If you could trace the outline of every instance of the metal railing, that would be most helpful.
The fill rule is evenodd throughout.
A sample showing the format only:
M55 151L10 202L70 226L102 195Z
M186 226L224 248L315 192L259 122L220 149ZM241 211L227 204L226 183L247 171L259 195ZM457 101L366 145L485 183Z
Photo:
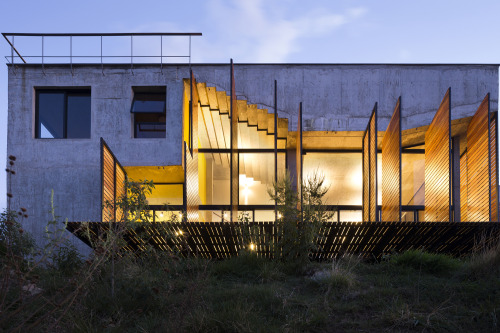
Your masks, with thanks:
M165 59L171 58L186 59L191 66L191 38L194 36L202 36L202 33L1 33L10 46L12 54L5 56L7 63L13 64L20 63L28 64L28 60L33 59L35 64L41 64L43 69L48 60L59 59L68 59L68 63L73 72L73 64L82 63L82 60L97 64L100 64L103 69L105 61L112 58L122 60L128 60L117 63L129 63L132 70L134 63L134 59L141 58L156 61L162 70ZM103 52L103 37L130 37L130 54L124 55L105 55ZM73 38L94 37L100 39L99 54L86 55L80 54L74 54ZM160 55L134 55L134 40L143 37L155 37L159 37L157 42L160 49ZM187 54L164 54L163 50L164 46L164 37L185 37L187 40L187 46L188 50ZM20 38L25 37L37 38L41 39L40 44L39 54L33 55L22 55L15 44L16 37ZM57 55L46 55L45 43L47 38L68 38L67 54Z

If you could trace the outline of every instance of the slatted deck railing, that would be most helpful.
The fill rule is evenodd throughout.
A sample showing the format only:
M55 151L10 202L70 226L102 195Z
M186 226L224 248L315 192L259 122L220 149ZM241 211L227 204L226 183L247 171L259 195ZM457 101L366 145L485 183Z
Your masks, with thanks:
M314 260L325 260L339 257L344 254L353 254L368 258L378 259L387 254L398 253L411 249L421 249L435 253L443 253L459 257L478 251L484 246L489 246L500 240L500 223L496 222L326 222L321 225L315 241L318 249L311 252L310 257ZM173 223L136 224L133 228L127 228L122 235L126 243L122 250L138 252L145 250L148 246L165 251L171 251L184 255L190 255L214 259L221 259L236 255L243 247L248 249L251 242L254 246L254 250L258 256L269 258L274 256L273 244L276 244L277 232L276 224L271 222L232 223L227 222L183 222ZM90 246L97 237L104 234L112 224L97 222L69 222L66 228ZM89 232L84 232L81 227L88 224Z

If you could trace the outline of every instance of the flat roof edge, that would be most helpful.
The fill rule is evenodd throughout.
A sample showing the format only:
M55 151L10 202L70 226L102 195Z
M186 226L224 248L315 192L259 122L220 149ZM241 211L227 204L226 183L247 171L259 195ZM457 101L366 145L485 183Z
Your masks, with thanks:
M244 66L395 66L406 66L410 67L427 66L431 67L434 66L500 66L500 63L234 63L235 66L241 65ZM184 66L188 67L207 66L230 66L229 62L225 63L193 63L189 64L183 63L165 63L161 64L143 63L134 63L132 67L158 67L162 66L166 67L171 66ZM86 66L111 67L126 67L130 68L130 64L124 63L106 63L102 64L98 63L46 63L42 65L48 67L57 67L62 66L67 67L71 66L78 67ZM6 63L7 66L11 66L42 67L41 63Z

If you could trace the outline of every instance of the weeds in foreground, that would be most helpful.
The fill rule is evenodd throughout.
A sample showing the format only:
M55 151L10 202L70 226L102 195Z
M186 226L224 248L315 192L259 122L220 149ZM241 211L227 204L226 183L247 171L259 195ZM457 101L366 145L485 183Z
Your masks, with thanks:
M392 257L391 262L396 265L410 267L416 270L420 270L425 272L434 274L447 273L452 273L462 265L462 264L459 260L443 254L436 254L425 252L421 250L410 250Z

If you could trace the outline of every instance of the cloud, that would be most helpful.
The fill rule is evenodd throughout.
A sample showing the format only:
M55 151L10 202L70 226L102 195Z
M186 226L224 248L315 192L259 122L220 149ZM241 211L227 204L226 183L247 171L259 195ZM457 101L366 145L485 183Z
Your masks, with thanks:
M309 37L316 37L330 33L337 29L358 19L365 15L367 11L364 7L349 8L342 13L334 13L325 9L315 9L293 16L285 14L285 10L269 7L270 2L265 3L261 0L243 1L233 1L209 0L207 4L207 10L208 20L215 25L216 36L205 36L202 43L206 57L220 52L213 53L207 48L219 48L225 51L226 57L232 57L239 62L285 62L290 55L301 50L300 43L301 39Z

